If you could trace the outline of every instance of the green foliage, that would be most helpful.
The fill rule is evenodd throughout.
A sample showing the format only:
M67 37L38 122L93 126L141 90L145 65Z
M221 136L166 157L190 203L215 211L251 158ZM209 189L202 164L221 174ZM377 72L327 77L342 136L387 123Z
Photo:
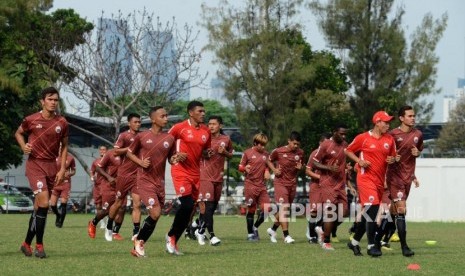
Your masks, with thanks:
M465 139L464 141L465 133L465 99L461 99L457 104L456 108L451 112L449 121L445 124L440 133L439 137L436 142L436 145L440 152L444 156L448 155L451 157L464 157L465 153Z
M239 125L247 139L259 131L266 133L270 140L269 147L275 147L285 142L290 131L294 130L301 131L308 128L311 135L316 136L324 126L316 121L308 125L308 118L301 116L296 119L295 112L297 108L304 109L303 113L313 114L313 110L304 110L310 106L306 100L312 99L319 89L326 89L335 94L340 94L348 90L349 84L338 59L328 52L313 52L303 36L299 25L293 22L293 18L303 1L246 1L243 7L236 8L227 1L222 1L217 8L203 7L203 26L208 30L210 42L207 48L215 53L217 63L221 66L218 75L225 81L225 88L228 99L234 102ZM334 105L330 102L325 102L327 109Z
M380 1L364 0L332 0L324 2L314 1L310 4L310 8L319 16L319 24L332 48L338 49L345 58L343 62L350 80L353 86L354 92L350 99L351 108L358 111L357 118L358 123L364 130L371 127L371 116L378 110L385 110L392 113L406 103L414 106L419 117L427 121L431 114L432 104L420 99L421 97L439 92L434 88L436 75L436 66L438 59L434 52L446 26L447 16L443 14L442 18L435 21L429 13L424 18L422 23L413 33L409 47L402 26L402 17L405 12L401 6L393 13L393 0Z

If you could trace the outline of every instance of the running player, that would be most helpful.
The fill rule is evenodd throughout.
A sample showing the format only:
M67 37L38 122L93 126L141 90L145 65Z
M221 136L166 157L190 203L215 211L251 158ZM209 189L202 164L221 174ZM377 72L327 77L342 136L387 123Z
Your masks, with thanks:
M387 184L393 204L391 204L391 211L394 216L401 245L403 255L407 257L415 255L413 251L409 248L406 241L406 226L405 217L407 208L406 203L410 190L412 182L418 183L415 177L416 158L420 155L423 148L423 135L421 131L415 128L415 112L411 106L404 106L399 109L398 117L401 123L399 127L390 132L395 141L398 155L397 161L389 166L387 176Z
M93 182L93 187L92 194L95 206L96 212L101 212L102 208L101 202L102 204L101 190L100 192L101 182L103 177L102 175L97 173L96 171L97 165L100 161L107 151L107 147L103 145L102 145L100 146L99 147L99 157L94 160L91 165L90 172L91 181ZM106 224L105 219L102 219L100 224L100 228L102 229L106 229Z
M66 216L67 208L67 203L69 198L71 187L71 178L76 172L75 164L75 160L73 156L68 153L66 160L65 168L66 168L64 181L60 185L56 185L53 189L50 201L51 208L55 215L56 215L56 219L55 223L56 227L61 228L63 225ZM58 157L56 160L58 168L62 167L61 166L61 157ZM60 211L58 211L57 204L58 198L60 198Z
M191 101L186 108L190 118L182 122L176 124L168 131L176 140L176 154L172 159L171 173L175 191L181 204L176 214L170 230L166 236L166 249L168 253L178 255L180 254L177 243L179 239L182 235L188 224L194 207L194 202L198 199L200 184L200 161L203 155L212 153L207 153L207 149L209 149L211 144L211 137L210 130L203 124L205 115L205 109L202 102L197 101Z
M34 255L39 258L45 258L46 254L44 250L43 239L49 205L50 194L54 186L63 182L66 170L65 166L68 148L68 124L65 118L55 113L59 104L59 91L53 87L49 87L42 90L40 102L42 110L26 117L18 128L15 133L15 137L24 154L29 155L26 165L26 175L28 179L30 187L34 193L34 210L29 221L26 237L20 248L24 255L28 257L33 255L31 245L32 241L36 236L36 244ZM61 156L61 167L57 168L56 161L57 156Z
M247 239L249 241L259 241L259 236L258 228L264 221L265 210L269 210L270 200L265 182L265 181L271 177L267 165L269 153L264 149L268 141L268 137L262 133L257 133L253 139L253 146L250 148L244 151L239 166L239 171L245 173L244 190L245 201L248 207L246 216L247 230L248 234ZM254 215L257 208L257 204L260 208L260 214L254 224Z
M116 180L116 199L114 203L111 207L108 214L108 220L104 238L108 241L112 241L112 239L121 240L123 239L119 233L124 217L126 198L129 192L131 192L133 210L132 212L133 230L132 241L139 231L141 215L140 208L140 197L137 191L136 179L138 167L137 164L125 157L129 146L131 145L140 127L141 123L140 115L132 113L127 116L129 129L119 135L115 145L115 155L122 158L121 164L118 168ZM112 225L115 220L115 226Z
M346 162L345 149L347 146L345 139L347 131L347 127L343 125L338 125L333 129L333 133L331 138L322 142L313 158L314 166L320 170L320 177L319 181L321 197L323 204L323 231L324 229L322 248L326 250L334 250L330 242L332 230L335 225L348 215L348 208L347 197L345 189L346 179ZM336 217L328 215L328 212L337 213ZM338 216L342 208L342 217Z
M220 199L223 185L224 165L226 158L231 158L233 150L232 143L229 137L223 133L222 129L223 125L223 121L221 116L211 116L208 122L208 126L211 132L211 150L209 155L204 157L201 162L200 173L200 182L199 205L200 212L199 221L200 228L195 231L195 235L198 242L201 246L205 244L205 229L208 229L210 236L210 244L214 246L219 245L221 241L217 236L216 238L213 228L213 216Z
M276 243L276 231L281 225L285 243L290 244L294 243L295 241L289 234L289 225L288 218L285 217L289 212L290 207L294 200L297 186L297 175L304 165L302 165L304 153L300 147L301 139L301 134L293 130L288 137L288 145L274 149L269 156L268 166L274 174L274 192L275 202L278 207L278 213L275 215L276 219L272 227L267 229L271 242Z
M134 240L134 247L130 253L136 257L145 257L145 244L154 231L165 201L165 174L166 160L172 156L175 150L174 139L171 135L162 131L168 122L168 116L166 110L161 106L156 106L150 109L149 116L152 122L151 128L136 135L133 142L128 149L126 157L136 164L141 168L138 173L137 180L138 191L140 191L141 200L145 205L149 214L145 220L143 225Z
M89 221L87 230L90 238L94 239L96 234L96 226L98 222L108 215L109 210L111 206L115 201L116 191L115 192L116 178L117 170L121 163L121 160L119 156L115 156L113 148L105 154L97 165L96 169L97 173L103 176L101 184L100 189L102 200L102 210L95 215L94 219Z
M348 243L348 247L353 251L355 256L361 256L359 243L366 230L367 233L368 245L367 254L376 257L381 256L380 241L375 241L376 232L379 232L376 221L382 197L388 164L394 163L396 156L395 140L387 133L389 129L389 122L394 118L383 111L379 111L374 114L372 119L374 126L372 130L357 135L350 145L346 148L346 156L358 164L359 168L357 174L357 184L360 203L363 207L361 222L357 223L357 227L353 239Z

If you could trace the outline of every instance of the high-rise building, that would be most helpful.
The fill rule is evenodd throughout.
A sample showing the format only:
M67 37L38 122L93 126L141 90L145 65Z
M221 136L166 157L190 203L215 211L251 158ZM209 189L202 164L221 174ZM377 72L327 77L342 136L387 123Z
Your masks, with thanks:
M443 103L443 122L448 122L450 118L450 113L457 107L457 103L460 101L465 99L465 79L459 78L458 81L458 87L459 88L455 89L455 95L448 95L444 96Z
M115 97L132 92L133 72L133 56L131 52L130 47L133 39L129 32L128 23L123 20L119 20L104 18L98 18L97 40L98 48L96 54L96 59L98 63L98 67L97 78L99 78L100 86L104 87L105 93L108 97Z

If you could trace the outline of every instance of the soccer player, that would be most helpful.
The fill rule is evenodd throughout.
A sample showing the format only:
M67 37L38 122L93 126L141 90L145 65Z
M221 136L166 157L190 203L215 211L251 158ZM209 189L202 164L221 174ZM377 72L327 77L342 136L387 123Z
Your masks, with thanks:
M347 146L345 139L347 131L347 127L343 125L338 125L333 130L331 138L322 142L313 158L314 166L320 170L320 177L319 181L321 197L323 204L323 231L324 229L322 248L325 250L334 250L330 242L332 230L335 225L344 218L338 216L342 208L342 216L345 217L348 215L348 208L347 197L345 189L346 181L346 162L345 149ZM332 212L331 216L328 212ZM335 218L333 214L337 214Z
M175 191L181 204L176 213L174 220L170 229L166 236L166 249L168 253L178 255L180 254L177 243L179 239L182 235L188 224L194 207L194 202L198 199L200 182L200 161L203 155L207 154L207 149L211 148L211 136L209 128L203 124L205 116L205 109L203 103L196 101L190 101L187 107L189 118L182 122L175 124L168 132L176 139L176 155L171 160L171 173Z
M162 131L168 122L168 116L166 110L161 106L156 106L151 108L149 115L152 123L151 128L136 135L133 142L129 147L127 151L127 158L136 164L141 168L138 173L137 178L137 185L141 200L146 206L149 216L145 219L142 227L134 239L134 247L130 253L136 257L145 257L145 244L154 231L162 209L165 199L165 169L167 159L173 156L175 150L174 141L174 137L169 134Z
M92 194L96 210L97 213L102 211L102 207L101 202L102 204L101 190L100 192L101 182L103 177L102 175L97 173L96 169L97 165L100 161L107 151L107 147L103 145L102 145L100 146L99 147L99 157L94 160L91 165L90 172L91 181L92 181L94 185L93 186ZM100 228L102 229L106 229L106 223L102 223L106 220L102 219Z
M242 156L239 166L239 171L245 174L244 189L244 194L247 207L246 222L248 235L247 238L248 241L259 241L259 236L258 228L264 221L264 214L265 210L269 210L270 200L266 186L265 181L271 177L267 165L269 155L265 148L269 138L264 133L258 133L253 138L253 146L250 148L245 150ZM258 206L260 206L260 214L254 224L254 215Z
M200 245L205 245L205 229L208 229L210 236L210 244L214 246L219 245L221 241L218 237L215 236L213 225L213 216L220 199L223 185L224 165L226 158L231 158L233 150L232 143L229 137L223 133L222 129L223 125L223 121L221 116L211 116L208 121L208 126L211 133L211 148L208 155L203 158L201 162L200 173L200 182L199 205L200 212L199 221L200 228L195 231L195 235L197 240Z
M319 149L315 149L310 155L306 167L306 175L310 177L311 181L309 189L309 217L307 229L307 238L309 243L313 244L317 244L319 239L321 240L321 235L318 240L316 231L316 227L321 227L322 223L322 217L321 213L322 207L321 194L319 181L321 172L314 166L313 158ZM320 136L319 144L320 144L327 139L329 139L329 134L324 134Z
M376 257L383 255L380 249L380 241L375 241L376 232L381 230L377 226L376 220L380 205L383 193L386 174L388 164L394 163L396 156L395 140L387 133L393 116L388 115L385 111L379 111L374 114L372 119L374 126L372 130L363 133L356 136L352 142L346 149L346 155L360 166L357 172L357 184L359 195L359 200L363 208L361 220L357 225L353 239L348 243L348 247L353 251L354 255L361 256L359 243L365 232L367 232L368 246L367 254Z
M75 164L75 160L73 156L68 153L66 160L65 168L66 168L64 181L60 185L56 185L53 189L50 201L51 208L55 215L56 215L56 219L55 223L56 227L61 228L63 225L66 216L67 208L67 204L69 197L71 186L71 178L76 172ZM58 168L61 168L61 157L57 157L56 161ZM57 204L58 198L60 198L61 205L60 206L60 211L58 211Z
M391 211L394 216L401 245L403 255L407 257L414 255L414 252L408 247L406 239L406 226L405 217L407 208L406 203L410 190L412 182L418 183L415 177L415 172L416 158L420 155L423 148L423 136L421 131L415 128L415 112L411 106L404 106L399 109L398 117L401 123L399 127L390 131L390 135L394 138L396 145L398 157L395 162L389 166L386 180L393 204L391 204Z
M275 215L276 219L272 227L267 229L271 242L276 244L276 231L281 225L285 243L290 244L294 243L295 241L289 234L289 224L288 220L285 216L289 213L289 209L294 200L297 186L297 174L303 167L302 162L304 154L303 150L300 148L301 136L297 131L292 131L289 136L287 145L275 149L270 153L268 161L268 166L275 175L273 182L274 184L274 193L275 201L278 207L278 213Z
M29 221L26 237L20 248L23 254L28 257L33 255L31 245L32 241L36 236L36 244L34 255L39 258L46 258L46 254L44 250L43 239L49 205L50 194L54 186L63 182L66 170L66 159L68 148L68 124L65 118L57 114L56 111L59 105L59 93L57 89L53 87L49 87L42 90L40 102L42 110L26 117L18 128L15 133L15 137L24 154L29 155L26 165L26 175L28 179L30 187L33 191L35 196L34 201L34 210ZM57 156L61 156L61 167L57 168L56 161Z
M141 123L140 115L132 113L127 116L129 129L119 135L114 147L116 156L120 156L122 159L121 164L118 168L116 179L116 199L109 211L107 225L105 233L105 239L108 241L112 241L112 239L121 240L123 239L119 233L124 218L125 210L126 197L130 191L131 193L133 208L132 214L133 228L133 240L139 231L140 227L141 212L140 211L140 197L137 191L136 179L138 167L137 164L125 157L127 152L128 148L134 140L137 133L140 127ZM115 226L112 225L115 220Z
M107 151L98 164L97 163L96 171L103 176L101 184L100 189L102 200L102 210L96 214L94 218L88 222L88 226L87 231L90 238L94 239L96 234L96 226L100 220L107 216L110 208L115 201L116 197L115 184L116 186L116 176L118 168L121 164L121 157L114 155L114 149L112 149Z

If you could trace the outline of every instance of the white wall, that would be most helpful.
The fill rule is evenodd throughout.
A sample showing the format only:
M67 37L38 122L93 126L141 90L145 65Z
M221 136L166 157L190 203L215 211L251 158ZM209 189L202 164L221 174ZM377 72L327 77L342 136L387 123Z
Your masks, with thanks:
M416 175L420 182L420 187L416 188L412 187L407 203L408 210L407 217L408 221L465 221L465 159L441 159L419 158L417 161Z

